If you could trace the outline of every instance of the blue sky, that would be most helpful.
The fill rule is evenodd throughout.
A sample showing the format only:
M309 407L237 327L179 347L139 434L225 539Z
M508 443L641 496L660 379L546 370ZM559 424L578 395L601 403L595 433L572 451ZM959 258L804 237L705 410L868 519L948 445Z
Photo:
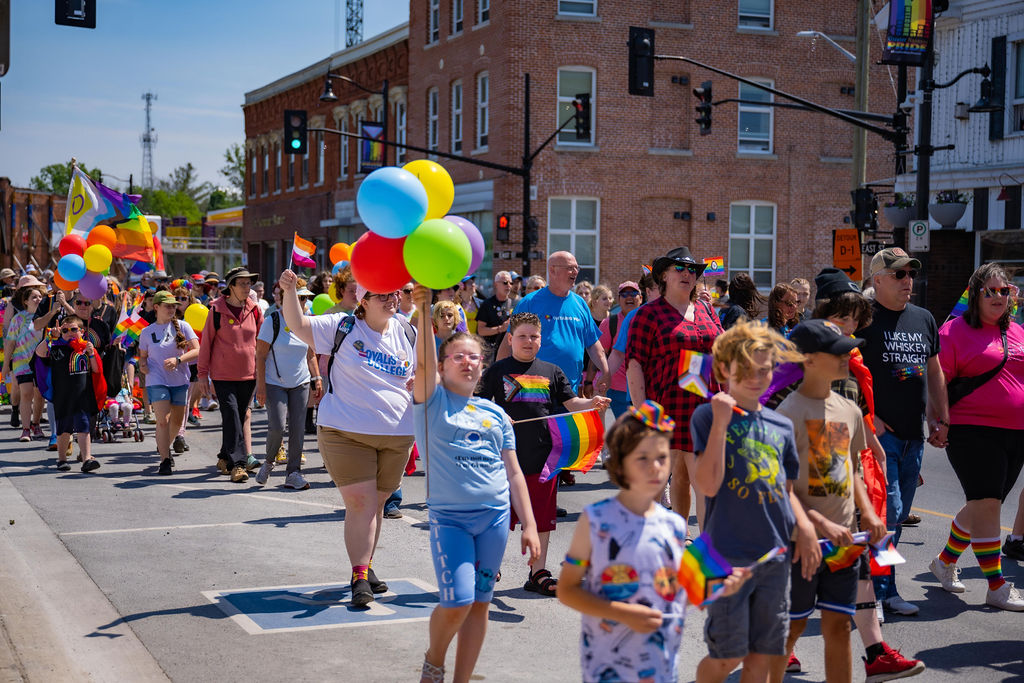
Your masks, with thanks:
M141 134L145 123L143 92L156 92L151 121L159 137L152 159L156 178L167 177L174 168L192 161L201 179L222 185L223 152L232 142L244 143L244 125L241 109L244 93L320 60L335 51L335 11L343 24L337 33L343 47L345 0L174 0L97 0L97 29L91 30L54 25L53 2L47 0L11 0L11 68L0 80L0 175L23 187L44 166L77 157L82 163L127 180L131 172L138 184L142 170ZM407 21L409 0L364 0L364 39Z

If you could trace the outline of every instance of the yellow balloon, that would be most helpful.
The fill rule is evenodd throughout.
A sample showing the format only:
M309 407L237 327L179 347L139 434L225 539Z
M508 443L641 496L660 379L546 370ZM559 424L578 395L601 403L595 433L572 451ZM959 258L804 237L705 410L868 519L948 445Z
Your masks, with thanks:
M87 271L95 273L101 273L105 270L110 267L112 260L112 255L109 248L100 244L87 247L83 255Z
M210 310L202 304L196 303L187 307L184 313L184 320L197 332L201 332L204 327Z
M341 299L337 294L335 283L332 281L330 285L327 293L331 299L335 304L340 303Z
M424 187L428 197L428 208L425 220L436 218L441 218L448 214L454 201L454 184L448 172L439 164L433 161L425 159L419 159L406 164L402 168L416 176Z

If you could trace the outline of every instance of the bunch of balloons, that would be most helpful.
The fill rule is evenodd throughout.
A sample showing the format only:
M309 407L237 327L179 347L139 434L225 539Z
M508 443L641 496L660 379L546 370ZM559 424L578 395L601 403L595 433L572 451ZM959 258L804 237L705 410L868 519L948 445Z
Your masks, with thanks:
M61 289L65 291L79 290L83 296L92 299L102 298L107 292L106 274L108 274L113 257L111 249L115 246L117 241L114 229L106 225L101 224L92 228L84 239L80 234L70 234L61 239L57 249L61 255L54 278L54 283Z
M478 228L463 217L447 215L454 200L454 184L446 170L436 162L423 159L413 161L401 167L383 167L369 174L360 185L356 200L359 215L369 230L352 245L349 261L356 280L370 291L379 293L395 291L412 279L435 290L452 287L478 268L484 257L484 240Z

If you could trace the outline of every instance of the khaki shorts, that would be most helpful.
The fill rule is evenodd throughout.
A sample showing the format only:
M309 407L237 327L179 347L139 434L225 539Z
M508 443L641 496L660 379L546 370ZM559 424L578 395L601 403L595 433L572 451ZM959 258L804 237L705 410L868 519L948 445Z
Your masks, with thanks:
M375 480L378 491L390 493L399 488L414 440L414 436L374 435L360 434L327 427L318 427L318 445L325 466L334 483L339 487Z

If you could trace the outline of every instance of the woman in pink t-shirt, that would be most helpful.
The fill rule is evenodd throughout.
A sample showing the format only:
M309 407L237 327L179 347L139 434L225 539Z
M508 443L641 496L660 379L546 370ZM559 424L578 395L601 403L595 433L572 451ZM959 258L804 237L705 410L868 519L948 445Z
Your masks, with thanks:
M1004 362L997 374L954 403L951 397L947 455L965 493L966 504L954 518L946 546L929 567L946 591L960 593L967 589L958 579L957 560L970 544L988 583L986 604L1006 610L1024 611L1024 600L1014 586L1003 578L1000 557L1000 506L1015 484L1024 463L1024 328L1010 320L1010 304L1017 291L999 264L989 263L978 268L970 278L968 289L968 308L962 317L952 319L941 327L939 361L948 384L984 375Z

